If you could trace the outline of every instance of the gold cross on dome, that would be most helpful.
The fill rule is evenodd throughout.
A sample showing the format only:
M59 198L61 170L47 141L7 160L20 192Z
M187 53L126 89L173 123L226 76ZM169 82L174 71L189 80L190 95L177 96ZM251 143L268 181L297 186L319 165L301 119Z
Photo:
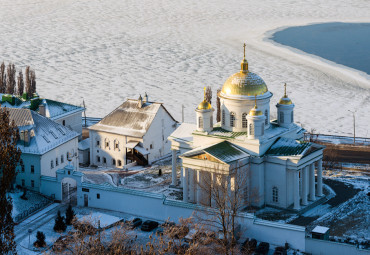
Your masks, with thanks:
M245 52L246 44L244 42L243 46L244 50L244 59L245 57Z
M284 85L284 96L286 97L287 96L286 93L286 82Z

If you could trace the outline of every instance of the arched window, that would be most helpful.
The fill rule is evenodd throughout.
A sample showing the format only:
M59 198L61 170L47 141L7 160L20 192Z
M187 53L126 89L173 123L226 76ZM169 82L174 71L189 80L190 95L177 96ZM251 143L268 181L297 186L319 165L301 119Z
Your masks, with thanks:
M222 125L225 125L225 111L223 108L222 113Z
M293 124L294 120L293 115L293 110L291 113L291 121Z
M112 165L115 166L116 164L116 160L114 159L112 159Z
M265 135L264 134L264 126L262 122L261 131L261 136Z
M203 119L204 118L200 117L198 119L198 126L199 128L203 128Z
M249 133L250 135L254 135L254 128L253 124L249 124Z
M273 187L272 190L272 198L273 202L277 203L278 201L278 188L277 187Z
M231 112L230 115L230 127L235 127L235 113Z
M247 113L243 113L242 116L242 128L247 128L248 126Z
M284 123L284 113L282 112L280 112L280 123Z
M109 147L109 139L106 138L105 141L105 148Z
M268 116L268 112L269 111L265 110L265 118L266 116L265 121L265 125L268 125L268 120L269 122Z

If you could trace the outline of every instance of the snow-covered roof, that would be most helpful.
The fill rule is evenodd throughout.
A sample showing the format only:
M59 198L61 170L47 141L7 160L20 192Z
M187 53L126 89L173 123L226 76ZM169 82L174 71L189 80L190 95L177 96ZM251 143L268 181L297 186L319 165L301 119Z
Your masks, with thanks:
M196 129L196 125L194 124L186 123L182 123L170 136L170 138L178 139L190 142L191 141L193 141L193 137L192 134Z
M302 156L312 145L312 143L306 142L302 142L297 140L281 137L283 138L280 138L270 147L266 153L266 155L277 156Z
M321 226L317 226L311 231L315 233L325 234L329 229L329 228Z
M81 112L85 109L82 107L78 106L61 102L56 101L48 99L44 99L43 102L45 104L46 116L54 120L58 119L67 115L73 114L74 113ZM38 107L36 111L39 111Z
M45 105L45 112L46 117L56 120L62 117L67 116L74 113L81 112L85 109L82 107L53 100L47 99L39 99L39 102ZM1 94L0 92L0 98L1 106L4 107L10 108L27 109L31 109L31 100L24 100L14 96L14 104L12 104L7 101L2 101L4 95L5 96L9 96L6 94ZM32 109L39 113L39 109L38 104L35 109L33 107Z
M102 131L135 137L143 137L146 133L153 121L160 108L162 107L174 121L175 121L172 117L167 111L161 103L153 102L149 102L143 103L142 107L139 107L138 100L129 99L121 105L112 112L105 117L98 123L88 128L97 131Z
M244 158L251 156L250 155L235 145L227 141L223 141L223 142L218 143L208 146L194 149L183 154L182 156L185 157L191 157L204 153L206 153L219 160L225 163L230 163L237 160Z
M90 138L87 138L83 140L78 143L78 150L86 150L90 148Z
M20 131L28 130L30 134L30 141L28 145L26 145L21 141L18 142L18 147L21 149L22 153L38 154L41 155L59 146L64 143L69 141L79 136L78 133L43 116L42 116L35 112L28 109L20 109L10 108L8 110L10 114L10 120L14 120Z

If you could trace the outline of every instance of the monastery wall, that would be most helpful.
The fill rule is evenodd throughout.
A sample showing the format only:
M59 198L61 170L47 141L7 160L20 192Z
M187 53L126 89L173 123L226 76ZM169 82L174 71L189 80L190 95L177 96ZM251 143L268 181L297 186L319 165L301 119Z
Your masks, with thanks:
M109 185L99 185L86 183L82 183L82 189L78 188L78 206L84 206L84 197L88 195L88 206L98 208L124 212L133 215L160 221L164 221L168 219L177 223L180 217L185 218L192 216L195 210L201 211L205 211L207 208L197 205L174 200L168 200L161 194L145 192L136 190L113 187ZM287 241L293 249L305 250L305 228L298 226L273 222L256 219L252 214L240 214L237 219L241 225L241 239L254 238L260 241L265 241L271 244L283 246Z

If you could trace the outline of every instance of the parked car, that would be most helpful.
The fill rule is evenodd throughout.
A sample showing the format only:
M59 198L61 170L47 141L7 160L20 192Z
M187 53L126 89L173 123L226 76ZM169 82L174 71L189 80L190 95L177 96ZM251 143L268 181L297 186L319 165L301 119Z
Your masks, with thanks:
M133 229L141 225L142 223L142 219L138 218L134 218L133 220L129 221L128 220L129 225L131 228L132 229Z
M142 224L141 229L143 231L150 231L158 227L159 224L157 223L159 222L148 220L146 221Z
M286 249L283 247L276 247L274 252L273 255L286 255L287 253Z
M269 249L269 243L265 242L261 242L256 249L255 252L256 255L264 255L268 253Z

